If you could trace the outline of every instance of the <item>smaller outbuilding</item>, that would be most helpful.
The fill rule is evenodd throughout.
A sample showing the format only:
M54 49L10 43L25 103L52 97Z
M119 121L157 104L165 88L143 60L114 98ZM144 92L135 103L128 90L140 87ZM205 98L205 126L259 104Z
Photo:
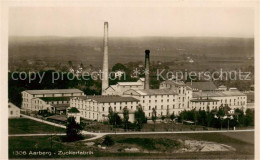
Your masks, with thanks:
M8 117L11 118L19 118L20 116L20 108L13 104L14 103L9 102L8 105Z

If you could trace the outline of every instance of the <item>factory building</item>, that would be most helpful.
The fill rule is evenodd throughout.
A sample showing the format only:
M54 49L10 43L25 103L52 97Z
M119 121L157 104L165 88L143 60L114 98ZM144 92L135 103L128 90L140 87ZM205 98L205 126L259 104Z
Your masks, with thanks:
M202 106L198 107L203 110L206 110L205 106L206 102L204 103L203 104L202 100L218 100L214 102L211 109L217 109L221 106L223 106L227 105L232 109L239 108L244 110L244 112L247 108L247 96L243 93L239 91L235 90L236 91L219 91L211 92L207 91L203 92L193 92L192 96L192 100L191 102L192 108L196 108L196 106L193 102L198 100L200 101L202 101L198 104Z
M69 106L70 98L72 97L36 97L38 98L33 98L32 101L31 107L31 111L39 112L40 111L45 111L56 114L66 114L66 110Z
M35 106L32 106L32 100L33 98L42 97L61 97L76 96L80 96L84 95L84 92L78 89L53 89L51 90L26 90L22 92L22 109L28 111L37 111L37 109L35 109Z
M139 100L140 105L143 107L143 111L145 112L146 117L151 118L153 111L154 108L156 112L157 117L166 116L171 114L174 112L175 114L179 114L185 108L181 105L177 105L179 104L178 98L178 94L175 91L167 89L150 89L136 90L132 89L124 92L124 96L131 96Z
M74 108L73 107L77 108L80 112L80 117L88 120L92 120L103 121L108 119L109 110L110 106L113 111L118 113L122 113L124 108L126 108L133 114L135 110L136 110L139 104L139 100L135 98L131 97L123 97L115 95L104 95L100 96L85 96L75 97L70 100L70 108ZM130 117L129 121L132 122L134 121L133 116L128 116Z
M181 81L171 80L167 80L160 83L160 89L167 89L175 91L178 95L177 94L178 103L178 107L188 109L190 108L190 101L192 98L192 89L183 82Z
M106 89L103 91L103 95L123 95L124 92L130 89L144 89L144 80L145 82L144 78L140 78L137 82L119 82L115 85L111 85Z
M14 103L8 102L8 118L19 118L20 116L20 108L13 104Z
M203 82L187 82L186 85L190 87L190 89L191 87L193 92L206 91L216 91L218 89L215 84L211 81L205 81Z

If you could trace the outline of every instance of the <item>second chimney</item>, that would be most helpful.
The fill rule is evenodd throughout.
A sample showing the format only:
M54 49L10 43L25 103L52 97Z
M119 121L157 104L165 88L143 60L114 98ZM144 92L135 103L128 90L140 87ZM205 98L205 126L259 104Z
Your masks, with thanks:
M150 70L149 72L150 58L150 50L145 50L145 80L144 89L149 89L149 74Z

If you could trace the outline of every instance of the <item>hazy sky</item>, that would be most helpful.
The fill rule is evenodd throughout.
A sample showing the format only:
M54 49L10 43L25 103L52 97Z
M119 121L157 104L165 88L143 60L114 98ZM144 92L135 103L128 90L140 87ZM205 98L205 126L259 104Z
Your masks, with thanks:
M98 8L96 7L92 8L88 7L82 8L43 7L37 8L11 8L9 11L9 35L36 36L48 35L61 36L103 36L103 25L104 21L109 21L109 35L112 36L214 36L237 37L253 37L254 33L254 11L249 8L197 8L193 7L177 8L150 8L140 8L125 8Z

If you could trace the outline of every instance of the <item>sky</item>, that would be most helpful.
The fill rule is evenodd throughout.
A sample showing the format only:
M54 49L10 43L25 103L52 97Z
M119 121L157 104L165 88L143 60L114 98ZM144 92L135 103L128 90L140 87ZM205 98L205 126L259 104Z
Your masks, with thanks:
M157 36L180 37L185 36L228 37L254 37L254 11L250 8L243 7L243 8L212 7L208 8L196 7L129 7L81 7L14 7L9 10L9 16L8 20L10 36L93 36L103 36L104 22L109 21L109 36L124 37L149 36Z

